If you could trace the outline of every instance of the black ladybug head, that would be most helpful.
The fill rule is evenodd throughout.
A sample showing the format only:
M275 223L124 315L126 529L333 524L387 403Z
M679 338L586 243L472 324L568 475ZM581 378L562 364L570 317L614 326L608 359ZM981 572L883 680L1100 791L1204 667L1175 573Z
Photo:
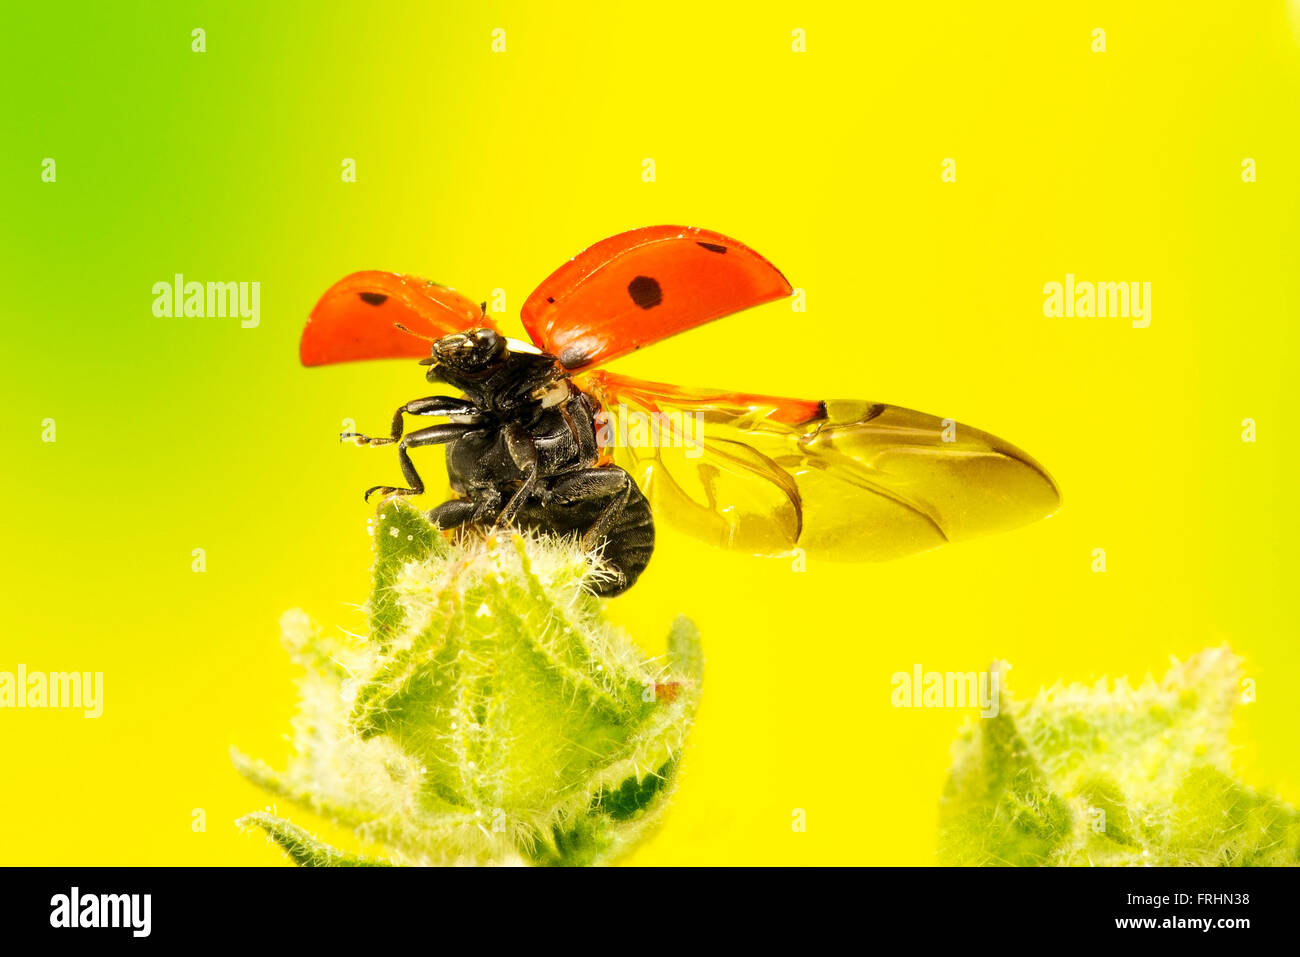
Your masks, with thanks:
M430 381L440 381L459 386L461 379L475 380L493 372L505 361L508 352L506 339L493 329L481 328L446 336L433 343L431 357L419 361L429 367L425 377Z

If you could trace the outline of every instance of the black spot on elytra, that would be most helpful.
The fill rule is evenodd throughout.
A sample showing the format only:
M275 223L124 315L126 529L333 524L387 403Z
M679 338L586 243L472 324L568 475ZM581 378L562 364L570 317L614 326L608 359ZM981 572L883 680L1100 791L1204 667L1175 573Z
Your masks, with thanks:
M551 304L552 304L556 301L554 297L550 297L548 296L546 301Z
M714 253L723 254L727 254L727 248L721 245L703 242L697 242L698 245L707 250Z
M662 292L659 283L651 277L643 276L637 276L629 284L627 288L630 296L636 305L643 309L650 309L662 303Z
M360 299L371 306L379 306L386 302L389 297L385 294L369 292L362 292L358 294Z

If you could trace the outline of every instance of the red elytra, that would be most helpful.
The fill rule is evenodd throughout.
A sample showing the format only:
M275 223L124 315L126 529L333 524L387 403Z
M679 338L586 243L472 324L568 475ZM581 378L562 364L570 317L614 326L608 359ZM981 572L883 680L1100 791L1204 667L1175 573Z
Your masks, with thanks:
M570 370L596 365L709 321L791 294L791 285L771 263L741 243L722 234L698 228L659 226L630 231L597 243L560 267L539 285L522 307L523 324L536 345L559 359Z
M373 270L352 273L329 288L312 311L300 341L300 360L305 367L381 358L422 358L430 353L429 340L472 328L496 328L478 304L452 289L415 276ZM399 330L398 325L405 326L410 332Z
M790 294L791 287L779 270L744 244L716 232L693 227L655 226L628 231L595 244L559 268L538 286L522 307L523 324L537 347L555 356L570 370L590 367L720 317ZM326 291L312 312L299 345L301 361L308 366L382 358L419 358L429 354L428 344L396 327L401 324L419 336L434 338L473 328L496 328L477 303L449 288L417 277L379 271L361 271L348 276Z

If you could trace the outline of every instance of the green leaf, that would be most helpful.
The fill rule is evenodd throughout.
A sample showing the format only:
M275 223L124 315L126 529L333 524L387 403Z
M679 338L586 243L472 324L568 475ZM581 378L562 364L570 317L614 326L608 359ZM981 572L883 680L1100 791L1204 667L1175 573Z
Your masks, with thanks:
M698 629L691 620L680 615L674 622L668 640L669 667L672 671L679 673L697 683L703 679L704 658Z
M398 576L407 563L424 560L435 554L445 553L446 547L438 530L433 527L419 510L399 499L393 499L378 506L376 520L372 523L375 557L370 605L371 639L383 643L390 640L403 624L404 614L394 586Z
M264 812L255 812L240 819L235 823L243 829L260 828L298 865L321 867L358 866L362 867L387 866L384 862L346 854L314 838L301 828L289 822Z

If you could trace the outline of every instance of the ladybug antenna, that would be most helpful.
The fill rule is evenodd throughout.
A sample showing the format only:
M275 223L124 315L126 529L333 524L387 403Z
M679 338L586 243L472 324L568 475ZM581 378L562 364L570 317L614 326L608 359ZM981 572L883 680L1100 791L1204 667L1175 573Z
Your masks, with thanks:
M428 342L434 342L439 341L434 337L428 336L414 331L400 323L394 323L395 328L396 328L402 332Z

